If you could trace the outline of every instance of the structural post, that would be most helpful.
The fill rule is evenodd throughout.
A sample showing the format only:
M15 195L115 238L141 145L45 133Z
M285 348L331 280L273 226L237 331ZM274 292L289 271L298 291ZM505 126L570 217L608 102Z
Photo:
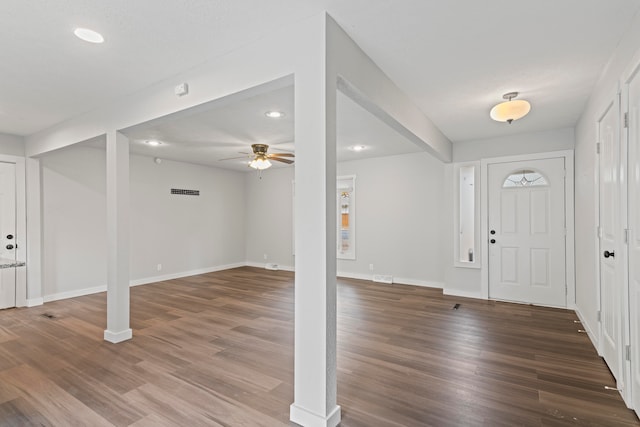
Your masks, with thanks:
M41 198L42 185L41 184L41 167L39 159L31 158L27 157L25 164L26 175L27 245L27 263L26 276L27 282L26 305L30 307L43 304L42 283L42 221Z
M295 75L295 134L296 138L295 197L295 324L294 401L290 409L290 420L306 427L332 427L337 425L341 420L340 408L337 404L336 353L336 153L335 145L336 123L336 87L335 78L327 77L327 65L325 53L324 19L318 32L317 45L310 47Z
M130 303L129 276L129 141L124 135L116 131L109 131L107 135L106 145L107 219L107 328L104 332L104 339L115 344L132 338L132 331L129 325Z

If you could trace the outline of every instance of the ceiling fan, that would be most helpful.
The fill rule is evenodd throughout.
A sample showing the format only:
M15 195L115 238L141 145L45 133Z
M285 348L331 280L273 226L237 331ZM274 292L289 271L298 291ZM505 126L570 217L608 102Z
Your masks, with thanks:
M288 164L294 163L294 161L286 157L295 157L294 153L268 153L269 146L266 144L252 144L253 158L248 165L250 167L259 170L263 170L272 166L270 160L276 161ZM237 159L243 158L245 156L239 157L220 159L222 161ZM251 156L249 153L239 152L243 154Z

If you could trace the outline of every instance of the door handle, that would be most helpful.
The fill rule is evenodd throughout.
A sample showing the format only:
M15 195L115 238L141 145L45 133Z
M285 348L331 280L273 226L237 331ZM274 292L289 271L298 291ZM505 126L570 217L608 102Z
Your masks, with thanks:
M491 239L490 242L491 244L495 244L496 242L496 240L495 239Z
M613 251L610 252L606 250L604 252L604 257L607 258L611 257L615 257L615 252Z
M7 246L6 244L6 249L10 250L13 249L14 249L14 245L10 244L8 244Z

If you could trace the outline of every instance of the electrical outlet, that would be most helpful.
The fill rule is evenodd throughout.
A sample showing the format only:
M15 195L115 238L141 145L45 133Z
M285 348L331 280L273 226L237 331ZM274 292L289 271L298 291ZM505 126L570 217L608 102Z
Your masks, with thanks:
M267 254L265 254L263 255L264 259L265 260L269 259L268 258Z
M369 264L369 268L371 272L372 271L374 270L374 266L373 264Z
M157 264L157 271L161 271L162 269L162 264L158 263L160 264Z

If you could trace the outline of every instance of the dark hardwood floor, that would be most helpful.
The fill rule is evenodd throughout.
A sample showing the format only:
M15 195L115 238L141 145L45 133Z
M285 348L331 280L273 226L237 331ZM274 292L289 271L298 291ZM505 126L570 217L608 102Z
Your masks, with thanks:
M268 426L289 425L288 416L293 397L293 274L252 268L241 268L131 288L131 316L135 339L116 345L104 342L106 294L99 294L50 303L40 307L0 311L0 426ZM338 403L342 406L343 426L640 426L635 414L626 408L617 392L603 389L616 384L586 335L577 333L576 315L571 311L443 296L440 290L398 285L381 285L364 281L340 279L338 289Z

